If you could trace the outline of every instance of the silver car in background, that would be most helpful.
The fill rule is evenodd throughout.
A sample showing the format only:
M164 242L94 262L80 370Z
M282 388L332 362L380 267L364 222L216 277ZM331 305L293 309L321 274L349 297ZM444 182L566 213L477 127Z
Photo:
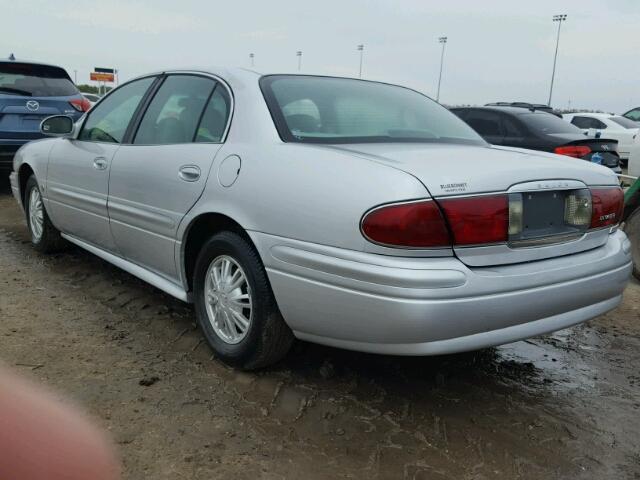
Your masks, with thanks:
M617 226L622 212L622 194L615 175L605 167L550 154L491 146L446 109L416 91L382 83L343 78L295 75L261 75L241 68L161 72L137 78L112 91L75 125L67 117L51 117L42 123L43 132L59 137L33 142L18 150L11 178L13 193L24 208L34 247L43 253L59 249L68 240L180 299L194 303L198 322L212 349L223 361L247 369L269 365L284 356L295 338L353 350L397 355L431 355L464 351L497 345L569 327L617 307L631 270L630 243Z

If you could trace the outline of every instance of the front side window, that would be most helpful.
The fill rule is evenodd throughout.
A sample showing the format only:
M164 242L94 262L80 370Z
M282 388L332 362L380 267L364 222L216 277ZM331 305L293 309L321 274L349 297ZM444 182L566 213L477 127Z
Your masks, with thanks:
M637 122L640 121L640 108L636 109L634 109L624 114L624 117L632 120Z
M123 85L112 92L91 111L78 138L79 140L112 143L121 143L133 116L144 95L155 79L155 77L148 77Z
M403 142L485 144L481 137L455 115L429 98L417 92L406 88L374 82L351 79L294 75L274 75L261 78L260 85L280 135L284 141L314 143L358 143Z
M216 84L213 80L203 77L188 75L173 75L166 78L154 97L142 119L133 143L137 144L152 145L190 143L194 141L198 124L207 103Z

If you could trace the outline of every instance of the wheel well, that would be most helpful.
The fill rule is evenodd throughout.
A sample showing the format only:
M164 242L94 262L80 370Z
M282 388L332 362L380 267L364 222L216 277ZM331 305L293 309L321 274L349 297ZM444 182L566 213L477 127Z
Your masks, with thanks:
M26 187L27 182L30 177L34 173L31 167L27 164L23 164L20 168L18 173L19 187L20 191L20 195L24 202L24 198Z
M251 239L241 225L231 218L225 215L216 213L208 213L200 216L193 220L187 232L184 249L184 269L189 290L190 292L193 287L193 274L198 254L205 242L215 234L222 231L231 231L242 236L255 248Z

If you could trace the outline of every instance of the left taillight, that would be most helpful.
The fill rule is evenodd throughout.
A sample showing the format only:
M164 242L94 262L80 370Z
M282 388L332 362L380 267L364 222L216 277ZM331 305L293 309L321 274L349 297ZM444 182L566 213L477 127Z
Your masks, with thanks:
M437 204L432 200L421 200L412 202L393 204L376 208L365 214L361 222L361 230L363 234L369 241L387 246L411 248L430 248L451 246L450 236L441 212Z
M80 112L84 112L88 111L91 107L91 105L89 101L84 97L76 99L74 99L70 100L69 103L74 109Z
M624 208L624 195L622 189L618 187L610 188L592 188L591 192L592 212L590 229L601 228L615 225L621 222Z

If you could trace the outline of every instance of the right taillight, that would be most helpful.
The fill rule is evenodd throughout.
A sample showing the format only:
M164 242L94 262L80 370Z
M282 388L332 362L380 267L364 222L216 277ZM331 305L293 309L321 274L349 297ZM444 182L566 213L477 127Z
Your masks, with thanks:
M622 189L618 187L604 188L591 189L592 212L590 228L601 228L618 224L621 221L624 207L624 195Z
M427 248L451 246L450 236L438 205L432 200L425 200L412 202L388 205L377 208L364 215L361 224L361 230L365 237L372 242L388 246L414 248Z
M591 149L587 146L581 145L568 145L564 146L556 147L554 151L556 154L568 156L576 158L581 158L591 153Z

